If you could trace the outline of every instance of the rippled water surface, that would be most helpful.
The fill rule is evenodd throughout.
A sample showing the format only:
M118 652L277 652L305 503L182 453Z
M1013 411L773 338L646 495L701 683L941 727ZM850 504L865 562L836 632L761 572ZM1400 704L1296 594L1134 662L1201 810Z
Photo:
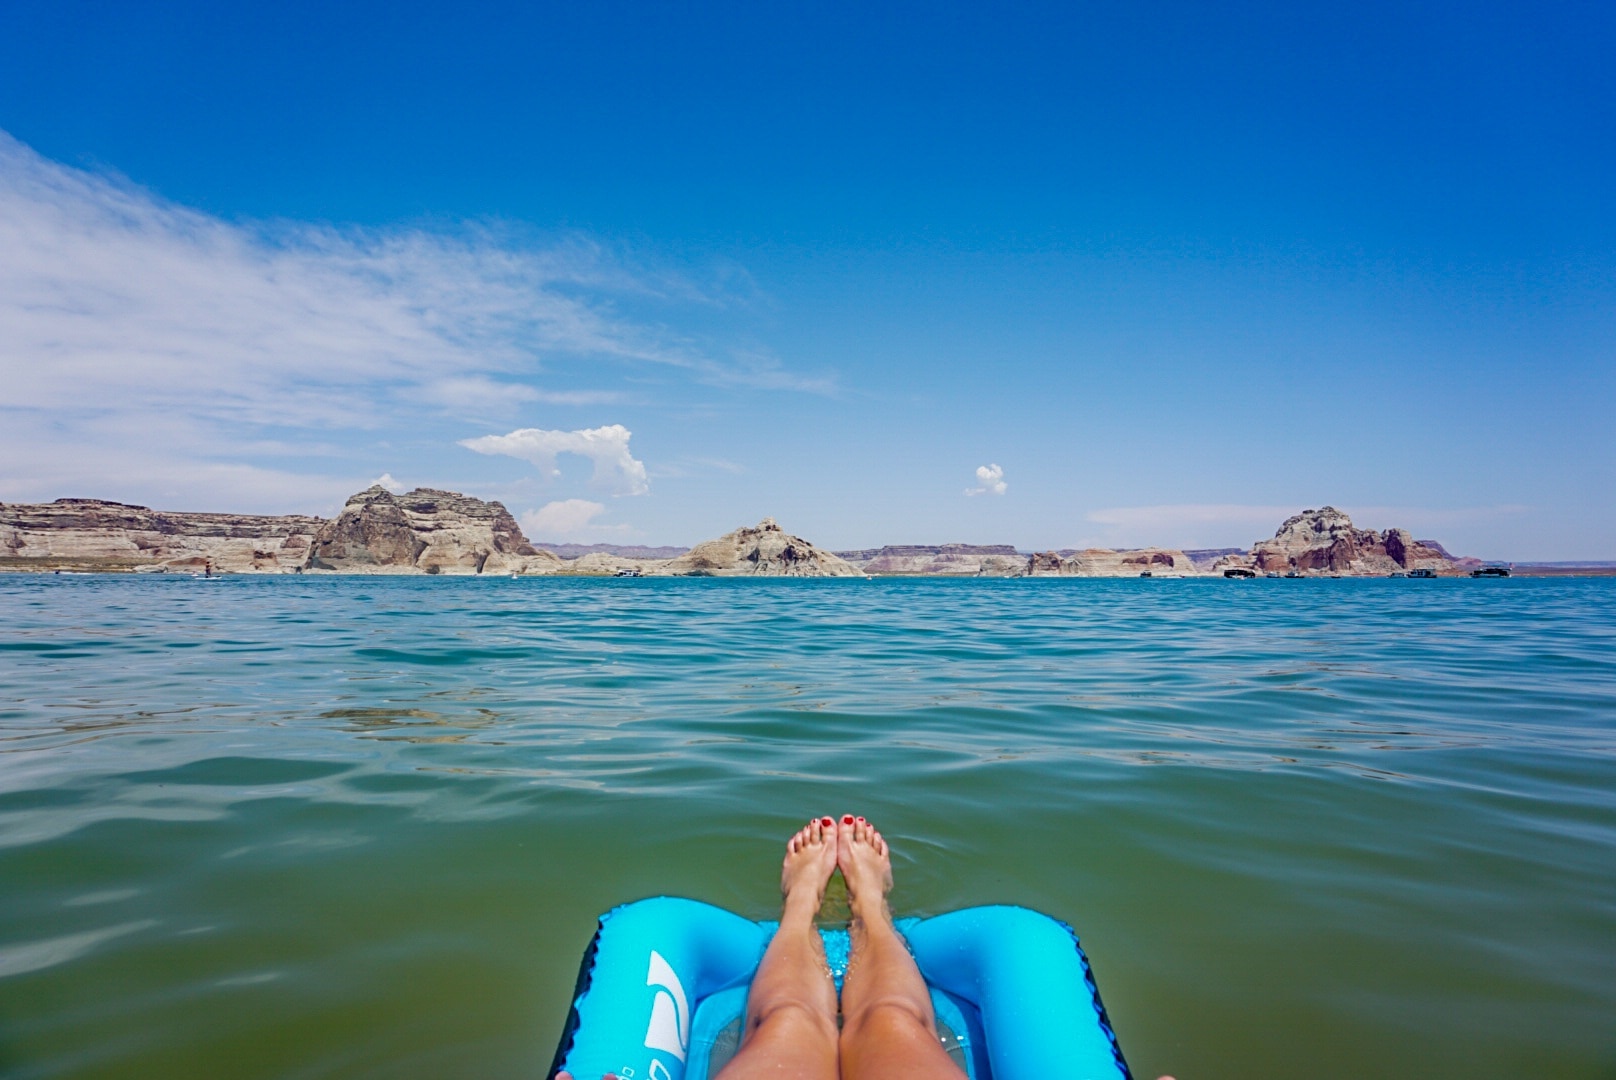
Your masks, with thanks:
M620 901L660 893L692 895L761 919L774 914L780 842L809 813L855 810L882 824L896 847L897 910L924 914L993 901L1027 904L1067 920L1081 932L1126 1053L1140 1077L1616 1077L1616 582L1605 580L1405 581L848 581L158 578L0 576L0 1074L9 1077L538 1077L548 1063L594 917Z

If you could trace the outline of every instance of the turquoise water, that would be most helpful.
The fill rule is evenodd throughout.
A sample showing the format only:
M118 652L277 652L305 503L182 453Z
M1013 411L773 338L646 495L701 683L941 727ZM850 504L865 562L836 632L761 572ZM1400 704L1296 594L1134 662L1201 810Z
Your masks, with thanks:
M582 950L602 909L646 894L688 894L763 919L775 911L780 842L809 813L863 812L893 840L900 914L1010 901L1050 912L1079 929L1130 1063L1141 1077L1616 1077L1616 580L787 581L42 577L0 576L0 1076L21 1077L536 1077L549 1062Z

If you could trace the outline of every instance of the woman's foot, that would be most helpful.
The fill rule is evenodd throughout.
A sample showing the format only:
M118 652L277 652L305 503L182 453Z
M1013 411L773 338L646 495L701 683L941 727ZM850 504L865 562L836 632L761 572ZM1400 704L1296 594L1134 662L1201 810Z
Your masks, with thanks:
M846 815L838 832L838 864L847 883L852 917L850 924L851 952L840 998L844 1020L839 1043L839 1077L843 1080L965 1080L964 1075L939 1044L929 988L891 919L886 898L893 885L889 848L880 833L865 819Z
M893 886L889 849L881 834L864 818L844 814L837 836L837 864L840 868L847 886L850 908L855 919L887 918L886 898Z
M831 875L838 865L838 835L834 819L827 816L812 820L788 840L782 869L781 889L786 909L791 910L801 905L817 913Z

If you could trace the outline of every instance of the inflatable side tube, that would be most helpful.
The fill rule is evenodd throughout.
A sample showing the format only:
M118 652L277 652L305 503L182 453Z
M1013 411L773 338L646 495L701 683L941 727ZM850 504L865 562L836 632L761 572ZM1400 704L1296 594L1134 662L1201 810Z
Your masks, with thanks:
M1131 1076L1102 1005L1086 959L1071 928L1038 912L1016 907L994 906L967 909L927 919L905 929L906 937L927 983L973 1003L980 1013L993 1080L1130 1080Z
M607 1073L643 1080L683 1080L691 1039L692 1012L698 1002L712 994L749 981L761 957L767 936L757 923L698 901L663 897L624 905L605 915L584 958L572 1006L549 1076L565 1068L577 1080L595 1080Z

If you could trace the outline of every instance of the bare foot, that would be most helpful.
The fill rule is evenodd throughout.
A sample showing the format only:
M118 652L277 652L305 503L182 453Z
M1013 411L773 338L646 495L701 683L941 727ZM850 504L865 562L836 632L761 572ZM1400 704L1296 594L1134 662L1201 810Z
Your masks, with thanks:
M781 888L787 908L799 903L817 912L829 880L838 863L837 831L834 819L827 816L812 820L788 840L782 871Z
M881 834L865 818L844 815L838 832L837 861L847 885L850 906L856 919L885 915L885 897L893 886L889 849Z

